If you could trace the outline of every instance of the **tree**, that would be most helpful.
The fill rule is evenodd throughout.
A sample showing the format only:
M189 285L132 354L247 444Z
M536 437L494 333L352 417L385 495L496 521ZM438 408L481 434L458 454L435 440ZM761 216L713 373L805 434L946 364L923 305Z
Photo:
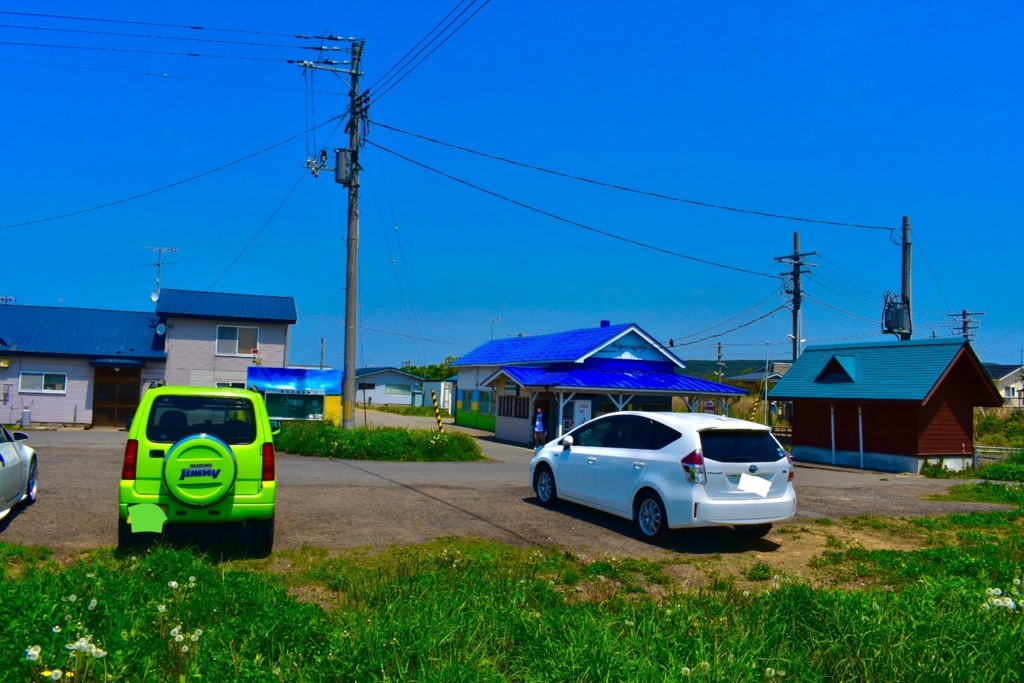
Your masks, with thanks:
M407 365L402 369L425 378L430 381L438 381L445 380L454 375L455 371L450 366L459 359L454 356L448 356L439 364L435 364L423 366Z

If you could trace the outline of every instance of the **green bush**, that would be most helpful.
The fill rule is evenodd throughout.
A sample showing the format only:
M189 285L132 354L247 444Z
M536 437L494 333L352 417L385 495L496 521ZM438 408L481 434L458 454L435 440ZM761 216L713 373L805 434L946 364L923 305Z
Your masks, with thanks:
M981 473L989 466L983 465L978 468L966 467L961 470L954 470L941 463L932 463L925 461L921 467L920 474L927 478L940 479L971 479L985 476Z
M980 476L984 479L1002 481L1013 481L1024 482L1024 465L1009 461L1002 461L986 467Z
M448 432L441 434L436 431L424 429L414 430L392 427L345 430L330 422L283 422L281 432L275 439L275 447L280 451L294 454L357 460L398 461L423 461L462 462L486 460L476 439L462 432Z
M421 406L397 405L383 405L369 406L370 410L406 416L436 417L432 404ZM451 417L446 413L442 412L442 417Z

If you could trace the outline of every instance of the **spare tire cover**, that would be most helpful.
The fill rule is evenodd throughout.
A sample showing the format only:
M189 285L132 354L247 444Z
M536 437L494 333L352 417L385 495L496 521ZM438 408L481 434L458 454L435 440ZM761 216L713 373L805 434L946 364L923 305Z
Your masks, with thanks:
M164 461L163 478L166 488L175 499L184 504L199 507L213 505L225 497L233 488L237 475L237 464L232 448L216 437L206 434L197 434L185 438L173 445L166 454Z

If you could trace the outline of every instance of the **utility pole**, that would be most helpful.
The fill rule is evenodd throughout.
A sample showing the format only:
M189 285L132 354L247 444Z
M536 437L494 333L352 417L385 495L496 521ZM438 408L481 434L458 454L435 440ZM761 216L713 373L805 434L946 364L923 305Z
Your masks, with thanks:
M331 35L319 39L330 41L345 41L350 42L351 60L341 61L326 58L321 54L316 61L306 60L287 60L303 69L331 71L337 75L348 74L350 90L349 117L346 130L349 135L348 148L335 148L335 169L329 169L327 165L328 155L325 148L312 158L307 158L304 167L309 168L314 176L318 178L320 170L334 170L336 182L348 188L346 288L343 385L342 390L342 429L356 428L356 362L358 315L358 268L360 167L359 162L360 136L369 101L369 93L361 94L359 88L361 58L365 43L363 38L347 38ZM335 53L343 48L333 47L325 49ZM323 52L325 47L306 47Z
M321 336L320 353L320 369L323 370L325 363L325 338Z
M970 312L966 309L963 309L962 313L956 314L947 314L951 317L961 317L961 333L965 340L972 340L976 336L976 332L978 328L978 321L970 316L980 316L985 315L985 312Z
M786 293L792 295L792 326L793 330L792 357L793 361L797 360L801 351L801 345L802 317L801 313L802 297L801 275L809 273L804 267L813 267L817 265L805 259L809 256L815 256L818 252L811 252L801 253L800 248L800 232L794 232L794 249L793 254L774 258L778 262L792 266L791 270L782 274L792 278L792 289L787 289Z
M158 259L156 263L144 265L155 266L157 270L156 283L156 288L155 292L159 294L161 287L162 265L173 265L176 262L164 263L162 259L164 253L174 253L178 252L178 247L144 247L157 253Z
M902 223L902 289L901 296L906 318L905 331L900 334L901 341L909 341L912 336L912 320L911 309L912 287L912 247L910 238L911 226L909 216L903 216Z
M722 342L718 342L717 347L717 356L718 378L718 382L721 383L723 378L723 370L725 364L722 357Z

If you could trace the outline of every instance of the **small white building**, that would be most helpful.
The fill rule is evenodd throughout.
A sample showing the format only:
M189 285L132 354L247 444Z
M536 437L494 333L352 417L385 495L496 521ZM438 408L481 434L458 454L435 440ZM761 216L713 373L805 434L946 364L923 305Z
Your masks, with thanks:
M357 392L356 397L358 404L368 403L372 405L414 405L414 397L418 397L422 406L423 386L425 378L395 367L369 367L356 369Z
M984 367L987 374L994 383L1003 399L1005 407L1024 408L1024 381L1022 381L1022 366L991 363L985 363Z

